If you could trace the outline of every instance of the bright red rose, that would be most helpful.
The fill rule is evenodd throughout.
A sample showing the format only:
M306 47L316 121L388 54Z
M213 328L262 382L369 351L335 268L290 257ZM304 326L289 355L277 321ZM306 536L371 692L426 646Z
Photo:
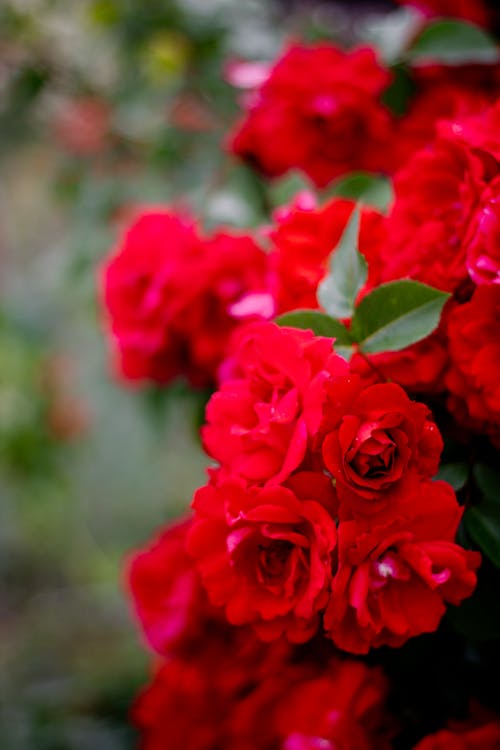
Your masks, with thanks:
M477 152L478 157L483 159L490 179L499 172L500 150L500 99L497 98L496 102L490 108L483 108L478 114L463 118L440 122L437 127L437 131L442 137L452 139ZM495 92L498 98L498 85Z
M444 376L448 358L445 335L440 330L435 332L428 337L400 351L369 355L369 358L356 354L352 357L350 365L352 371L360 375L365 383L374 383L388 381L396 383L412 394L434 394L444 391Z
M308 475L306 496L300 496L301 482L292 483L292 489L283 487L247 488L241 481L230 479L207 485L196 492L193 504L196 517L188 538L188 549L197 560L198 568L213 605L226 607L226 616L230 623L236 625L252 623L259 637L265 640L277 639L283 632L291 642L302 642L309 639L318 629L318 612L326 605L336 542L336 525L330 513L335 511L335 496L330 482L324 474Z
M270 70L269 75L247 100L247 114L234 135L230 147L234 153L250 162L269 176L280 176L293 167L302 170L319 186L323 186L342 173L358 169L376 171L385 168L387 160L387 140L391 122L389 111L380 103L380 96L390 83L390 74L378 62L372 49L360 49L347 53L325 43L307 47L297 44L290 46Z
M148 643L161 654L168 655L195 651L207 628L216 623L223 623L223 617L208 601L192 559L185 550L186 537L192 520L186 520L169 527L147 548L132 557L129 564L128 579L135 611Z
M225 471L253 481L280 483L300 466L306 457L309 436L317 427L321 418L322 383L334 373L342 375L348 372L348 364L333 353L331 339L316 337L309 331L282 328L270 323L256 323L247 327L238 334L234 353L226 367L226 379L207 405L205 426L202 430L203 443L207 453L220 463Z
M457 120L480 112L486 108L500 91L497 83L494 87L494 94L488 90L488 80L482 81L479 73L474 81L474 75L467 76L468 69L464 71L461 65L458 69L447 67L427 66L430 72L416 70L414 75L416 91L410 102L408 110L398 121L398 135L394 144L394 168L401 168L417 150L433 142L436 134L437 123L442 120ZM436 71L433 75L430 71Z
M143 212L129 228L118 247L103 268L103 301L111 333L119 371L126 380L167 382L179 375L185 375L195 386L213 383L217 368L224 356L228 338L242 317L260 318L263 311L271 315L267 290L267 255L248 237L220 233L207 240L202 240L194 221L188 216L159 208Z
M354 201L342 199L334 199L319 207L315 198L311 193L303 193L298 195L290 206L282 207L275 212L275 225L270 234L273 245L271 259L276 276L276 294L278 311L282 312L302 308L318 308L316 293L319 284L327 272L329 260L343 233L355 205ZM377 276L378 248L384 240L384 217L375 211L365 209L362 213L360 231L359 246L369 263L370 276Z
M332 382L325 385L324 417L320 430L323 436L322 453L325 465L335 479L342 517L367 513L380 513L388 503L392 505L399 494L407 492L407 485L416 476L430 478L437 472L442 445L440 433L425 405L411 401L403 389L394 383L377 384L365 387L359 379L352 377L341 382Z
M295 685L284 695L276 710L279 735L286 737L281 750L391 750L390 725L384 711L384 703L388 689L387 681L379 668L371 668L360 662L335 659L330 662L328 671L304 680Z
M500 720L493 720L479 726L470 726L467 724L462 727L458 726L451 728L441 730L422 739L414 748L414 750L498 750L500 747Z
M448 321L448 342L450 358L450 365L445 381L450 394L447 405L459 423L474 430L483 431L490 435L496 444L500 444L500 288L496 285L484 285L477 288L471 300L463 305L458 305L451 311Z
M468 280L464 240L470 218L484 188L487 175L484 162L480 157L457 141L440 137L430 148L419 150L395 176L395 201L387 222L387 242L380 249L381 259L384 269L381 280L386 281L399 278L409 277L446 291L455 292Z
M466 240L467 268L470 276L476 284L500 284L500 177L496 177L485 190L481 198L480 204L472 219Z
M445 602L457 605L472 593L476 584L476 570L480 562L480 553L467 551L453 542L462 511L450 486L442 482L428 482L416 483L396 512L379 524L359 520L341 522L338 529L338 569L333 580L331 597L324 618L325 627L336 646L352 653L367 653L370 648L385 645L399 647L411 637L436 630L445 611Z

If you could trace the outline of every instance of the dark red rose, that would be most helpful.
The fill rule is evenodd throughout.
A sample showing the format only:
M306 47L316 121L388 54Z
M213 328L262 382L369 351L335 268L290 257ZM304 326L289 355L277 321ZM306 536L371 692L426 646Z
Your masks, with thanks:
M448 324L448 345L450 357L450 366L446 375L445 382L450 393L447 403L448 407L459 423L476 431L484 431L491 436L496 444L500 444L500 287L496 285L484 285L477 288L471 300L463 305L456 305L449 315Z
M207 452L222 465L225 472L241 476L251 481L280 483L305 460L310 435L316 430L321 418L322 383L334 373L345 374L348 370L347 363L333 353L331 339L316 337L310 331L282 328L270 323L256 323L242 330L237 336L230 362L226 364L225 379L220 388L211 398L206 409L206 424L202 431L203 444Z
M270 646L259 643L249 628L227 628L222 630L206 629L194 654L185 653L184 658L171 658L157 669L152 682L137 699L132 709L132 720L140 731L141 737L140 747L149 750L233 750L235 740L242 743L238 748L245 748L243 729L235 739L232 729L233 718L242 701L250 699L257 686L273 680L276 674L290 672L289 662L291 658L289 646L282 642ZM251 734L254 744L260 735L261 728L253 726Z
M273 245L271 260L276 276L276 294L278 311L282 312L302 308L318 308L316 293L319 284L327 272L329 260L345 229L355 204L352 200L334 199L319 207L313 194L305 192L298 195L290 206L283 206L275 212L275 226L271 229L270 237ZM384 217L376 211L363 209L361 219L359 248L368 260L370 276L377 277L380 273L376 265L379 256L378 249L384 240Z
M188 538L188 549L197 560L198 568L211 600L217 606L225 605L227 618L234 626L251 623L260 637L266 640L278 638L284 632L290 641L301 642L310 638L318 628L318 613L327 601L336 541L336 526L330 514L335 510L335 498L331 484L325 475L318 473L316 477L309 476L306 498L297 495L301 484L292 485L293 489L282 487L248 488L240 481L229 479L208 485L197 491L193 504L196 517Z
M270 70L262 85L246 98L246 116L234 134L230 147L235 154L249 161L269 176L278 176L293 168L301 169L319 186L323 186L342 173L358 169L377 171L385 168L388 156L387 141L391 120L389 112L380 102L380 96L390 83L390 75L377 60L372 49L360 49L347 53L324 43L308 47L297 44L290 46Z
M207 628L223 622L223 617L209 602L200 580L192 558L185 549L186 536L192 524L190 518L168 527L151 545L133 556L129 562L128 579L135 611L148 643L159 653L166 655L195 651Z
M195 385L205 385L214 382L217 368L224 356L229 337L242 318L257 318L272 314L271 298L267 290L267 256L249 237L220 233L209 239L202 239L193 220L184 214L159 208L143 212L129 227L119 245L103 268L103 300L119 372L126 380L167 382L179 375L184 375Z
M277 708L277 723L280 735L286 737L281 750L388 750L392 747L390 727L383 705L389 688L381 669L371 668L360 662L336 659L331 661L327 672L301 681L290 689L283 697Z
M496 177L487 187L481 197L479 205L471 220L466 241L466 256L467 269L471 278L477 284L500 284L500 177Z
M480 561L479 553L466 551L453 542L462 513L450 486L445 483L425 481L414 485L395 512L381 523L357 520L341 522L338 529L338 569L333 580L331 597L324 618L325 627L337 647L353 653L367 653L371 648L386 645L397 647L416 635L436 630L445 611L445 602L457 605L472 593L476 584L476 570Z
M383 505L393 501L398 494L406 492L406 486L413 476L431 477L437 472L442 445L440 433L425 405L411 401L403 389L394 383L376 384L365 388L360 380L353 377L342 382L326 383L325 388L324 417L320 432L324 435L322 453L325 465L334 477L341 507L341 515L380 512Z
M500 720L494 719L477 726L470 726L467 722L464 726L456 725L447 729L443 729L422 739L414 748L414 750L498 750L500 747Z

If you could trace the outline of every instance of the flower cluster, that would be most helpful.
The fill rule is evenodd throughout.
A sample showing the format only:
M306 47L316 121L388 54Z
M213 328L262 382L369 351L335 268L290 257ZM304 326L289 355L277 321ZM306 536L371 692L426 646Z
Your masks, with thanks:
M213 462L205 485L195 491L191 516L171 526L130 561L128 578L135 610L147 642L159 656L151 684L136 701L133 714L146 750L321 750L390 750L394 736L404 750L496 750L499 746L499 719L489 712L461 723L473 687L460 707L445 705L415 731L418 713L410 699L397 711L398 670L391 649L399 649L417 675L418 644L442 637L464 599L474 607L484 594L481 579L498 560L495 490L480 484L500 443L500 66L497 59L456 65L386 66L371 47L346 52L328 43L293 42L274 64L231 62L226 72L232 83L245 89L242 118L229 139L229 149L271 179L297 169L310 180L252 231L205 231L181 208L149 207L136 217L103 267L101 293L118 373L128 381L164 384L181 375L195 386L212 386L200 435L204 451ZM485 3L457 5L455 15L489 26L495 18ZM452 486L437 478L443 450L459 454ZM401 110L388 108L405 73L409 100ZM426 16L439 15L449 4L423 1L417 4ZM321 192L331 181L356 169L374 173L336 182L332 192ZM484 436L484 465L478 467L475 434ZM425 311L406 303L416 293L425 295ZM262 205L277 206L262 180ZM450 639L465 664L467 646ZM369 192L384 184L384 202ZM474 645L466 659L478 659Z
M371 647L386 644L397 647L416 634L435 630L445 611L445 602L457 604L474 590L479 557L453 543L462 512L449 485L432 479L437 470L443 441L427 407L412 401L398 384L365 385L332 350L331 340L303 331L278 327L271 323L256 323L241 333L232 362L232 371L209 401L202 435L206 452L219 463L208 484L196 493L193 505L196 516L187 544L196 561L213 605L225 606L227 619L234 625L252 624L259 637L271 641L284 633L291 642L305 642L317 632L323 617L324 630L337 646L352 653L366 653Z

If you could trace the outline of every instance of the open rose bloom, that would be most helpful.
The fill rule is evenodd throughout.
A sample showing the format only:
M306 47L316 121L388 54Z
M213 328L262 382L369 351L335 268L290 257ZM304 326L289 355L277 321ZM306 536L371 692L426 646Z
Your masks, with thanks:
M175 204L138 210L100 270L100 293L113 366L122 381L165 388L176 378L210 390L199 438L211 467L181 519L173 522L127 562L127 579L135 613L147 645L155 652L151 681L134 703L132 717L148 750L500 750L500 704L495 686L500 668L500 476L498 472L500 440L500 62L494 38L467 21L494 29L496 16L491 3L457 3L455 21L432 21L452 12L452 3L415 2L415 27L396 66L384 63L381 52L362 43L347 51L332 43L289 42L276 61L230 62L226 78L244 91L241 117L224 143L231 156L256 168L262 188L293 169L310 181L276 207L267 198L261 225L248 230L204 229L202 220ZM464 60L449 60L432 38L453 30L464 45ZM407 98L394 108L396 78L405 74Z

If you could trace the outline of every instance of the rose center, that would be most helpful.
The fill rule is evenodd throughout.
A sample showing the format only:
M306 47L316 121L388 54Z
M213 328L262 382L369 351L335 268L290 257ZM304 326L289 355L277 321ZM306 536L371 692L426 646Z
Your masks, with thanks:
M258 550L258 563L257 563L259 579L265 582L272 582L282 578L289 559L290 554L293 548L292 544L285 540L276 540L269 544L260 544Z
M397 448L391 437L384 432L383 436L377 437L372 436L361 444L358 450L355 454L351 463L354 470L359 476L370 479L374 479L382 477L392 471L397 458Z

